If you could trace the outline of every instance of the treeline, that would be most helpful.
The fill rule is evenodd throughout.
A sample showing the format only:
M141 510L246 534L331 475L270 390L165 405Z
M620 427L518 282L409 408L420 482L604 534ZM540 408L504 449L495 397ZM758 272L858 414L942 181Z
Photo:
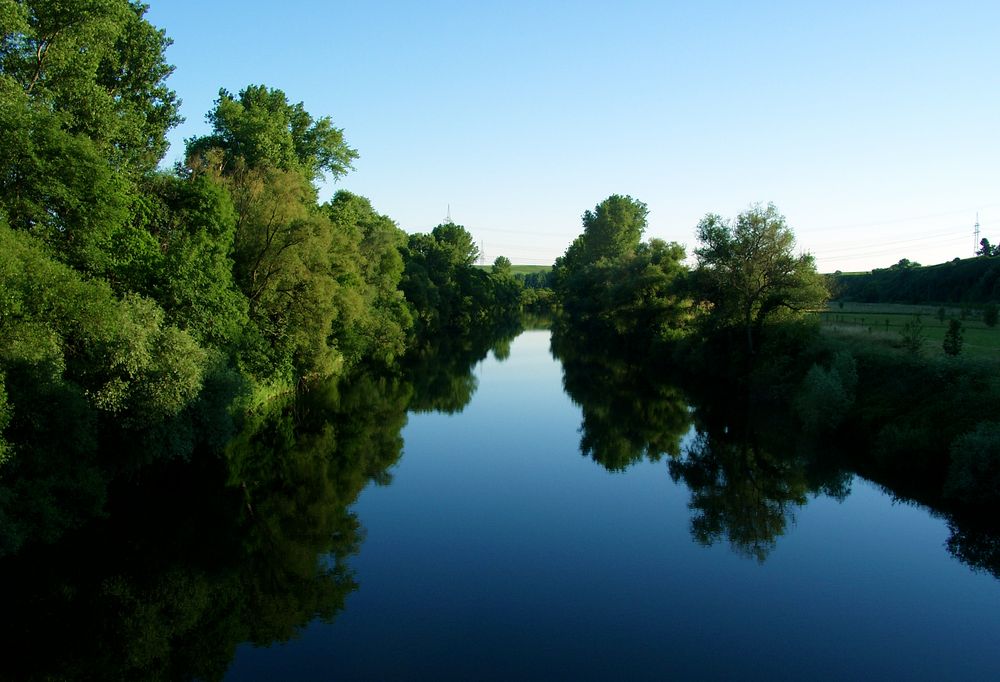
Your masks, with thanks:
M905 259L888 268L874 270L869 273L848 274L838 273L829 276L832 295L839 300L873 303L985 304L1000 302L1000 258L985 256L974 258L958 259L932 266L922 267Z
M4 2L0 14L0 525L28 496L90 511L103 507L105 491L96 482L156 459L190 455L199 446L219 448L234 432L234 414L273 395L342 375L361 366L394 372L423 336L461 333L518 314L519 284L501 271L483 272L471 267L479 253L464 227L445 223L428 234L408 235L364 198L343 191L320 203L317 183L345 175L358 155L328 117L314 117L278 89L253 84L234 94L223 89L209 114L210 133L188 140L184 160L167 172L157 167L167 148L166 133L180 121L178 97L166 84L172 69L163 58L170 39L145 19L146 6L131 0Z
M657 239L642 241L648 212L645 204L627 196L613 195L583 215L583 232L554 264L553 281L568 323L590 334L611 334L641 353L660 348L672 351L684 340L710 341L714 349L723 345L726 356L750 364L768 338L768 330L778 322L799 320L826 300L827 290L810 254L794 255L794 236L775 206L754 206L731 221L710 213L696 227L701 246L696 249L697 267L691 268L684 263L686 253L682 246ZM696 345L686 344L685 352L697 352Z

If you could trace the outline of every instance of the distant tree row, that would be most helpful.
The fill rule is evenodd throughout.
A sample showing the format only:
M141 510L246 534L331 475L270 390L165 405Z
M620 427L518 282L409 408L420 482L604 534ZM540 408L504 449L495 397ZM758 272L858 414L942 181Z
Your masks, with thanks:
M985 257L970 259L955 259L949 262L925 267L910 263L905 267L898 263L890 268L878 269L862 274L837 274L830 276L830 286L834 297L842 300L875 303L960 303L983 304L1000 301L1000 259Z

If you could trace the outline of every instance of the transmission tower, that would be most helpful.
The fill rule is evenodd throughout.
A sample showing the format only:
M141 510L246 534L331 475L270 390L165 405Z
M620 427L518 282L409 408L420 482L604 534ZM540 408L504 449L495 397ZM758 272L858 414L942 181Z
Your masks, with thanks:
M976 218L976 222L974 228L974 255L978 255L979 248L980 244L980 225L979 220L978 213L977 211Z

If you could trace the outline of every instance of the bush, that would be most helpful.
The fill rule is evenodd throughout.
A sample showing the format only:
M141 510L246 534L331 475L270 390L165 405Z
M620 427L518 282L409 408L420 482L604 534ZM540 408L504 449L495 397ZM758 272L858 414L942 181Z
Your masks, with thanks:
M794 407L805 428L809 431L820 433L831 431L841 424L854 401L854 393L857 383L857 371L855 361L849 352L841 351L835 356L829 370L816 363L810 368L794 401Z
M912 354L916 355L920 353L922 349L925 336L923 324L919 315L911 317L904 325L900 333L902 347Z
M950 449L950 464L944 490L945 497L966 504L975 506L1000 503L1000 422L980 422L975 429L960 436L954 440Z
M949 327L945 335L942 346L945 353L951 356L956 356L961 352L963 341L963 331L961 322L952 318L949 322Z
M996 326L1000 317L1000 310L995 302L991 302L984 306L983 313L983 320L986 325L991 328Z

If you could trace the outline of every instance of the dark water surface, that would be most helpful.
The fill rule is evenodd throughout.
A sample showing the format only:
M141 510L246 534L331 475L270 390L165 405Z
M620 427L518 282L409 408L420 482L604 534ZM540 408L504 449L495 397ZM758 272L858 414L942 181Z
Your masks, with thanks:
M813 492L762 505L773 532L749 541L734 526L732 509L710 514L692 509L691 477L672 478L668 458L641 459L612 472L581 452L581 410L563 390L563 366L551 356L549 331L528 331L513 341L506 361L491 356L475 368L479 388L461 413L412 413L403 431L403 457L391 468L392 484L366 487L352 509L365 533L358 552L346 560L358 585L331 623L314 621L288 642L266 646L240 645L225 679L608 679L663 678L850 679L1000 679L1000 581L953 558L946 549L949 525L923 508L897 502L875 485L854 477L842 499ZM722 519L729 532L699 533L697 517ZM698 445L694 430L679 442L684 453Z

